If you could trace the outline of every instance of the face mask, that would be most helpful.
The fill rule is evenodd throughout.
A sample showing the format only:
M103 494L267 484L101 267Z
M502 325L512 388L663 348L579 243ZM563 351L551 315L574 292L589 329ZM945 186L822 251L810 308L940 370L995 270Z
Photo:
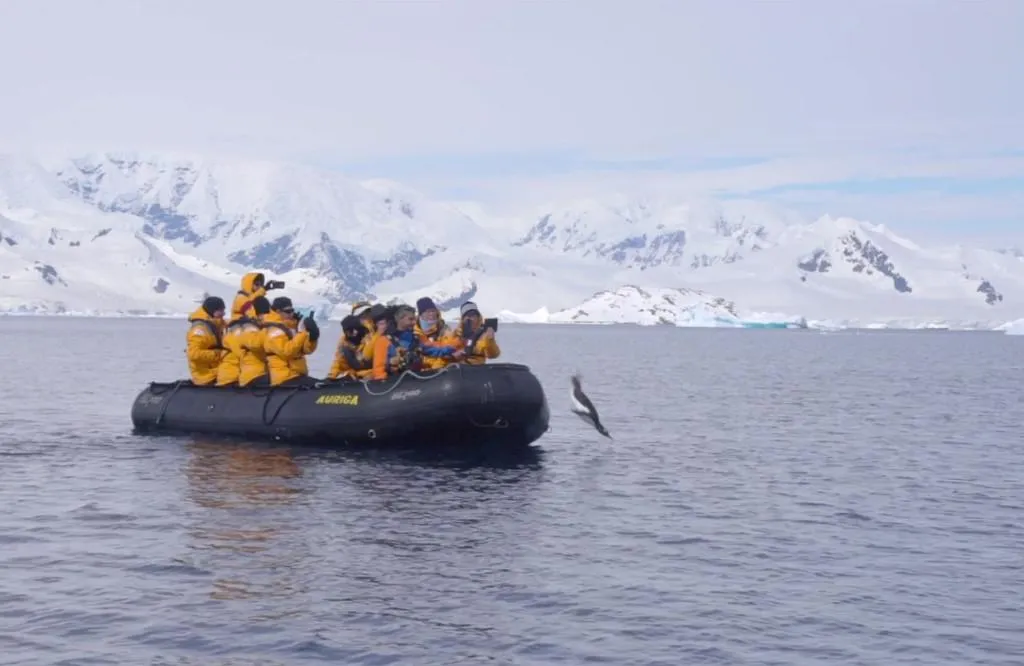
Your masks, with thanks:
M431 321L420 317L419 322L420 328L425 331L433 328L436 322Z

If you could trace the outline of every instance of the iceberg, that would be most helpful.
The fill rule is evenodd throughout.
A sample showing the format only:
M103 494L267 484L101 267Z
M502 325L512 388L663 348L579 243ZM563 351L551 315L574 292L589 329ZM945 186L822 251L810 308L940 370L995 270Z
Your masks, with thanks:
M512 323L539 324L549 323L551 315L547 307L543 306L531 313L517 313L506 310L502 310L496 315L500 320Z
M754 312L740 318L740 325L744 328L767 329L808 329L808 323L804 317L787 315L782 313L766 313Z
M295 311L301 318L312 317L319 322L325 322L330 320L335 308L334 304L328 303L320 303L316 305L300 307L296 307Z
M1016 319L1018 320L1009 321L998 327L994 330L1001 331L1007 335L1024 335L1024 319Z
M740 323L743 328L764 329L786 329L792 327L788 322L747 322L745 321ZM793 326L795 328L806 328L804 327L799 327Z

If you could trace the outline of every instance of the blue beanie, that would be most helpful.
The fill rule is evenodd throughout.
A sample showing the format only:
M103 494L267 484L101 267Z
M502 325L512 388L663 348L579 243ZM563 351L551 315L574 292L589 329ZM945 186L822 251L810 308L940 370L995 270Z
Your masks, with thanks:
M435 304L433 300L429 297L425 297L418 299L416 304L418 312L421 316L425 312L432 309L436 310L438 309Z

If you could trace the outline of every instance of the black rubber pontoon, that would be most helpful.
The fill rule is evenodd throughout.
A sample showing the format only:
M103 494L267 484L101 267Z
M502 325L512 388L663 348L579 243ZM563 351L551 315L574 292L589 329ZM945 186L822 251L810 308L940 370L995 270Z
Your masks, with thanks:
M549 410L543 388L527 366L515 364L499 363L474 366L454 365L437 372L423 374L407 373L389 380L329 382L315 387L236 388L196 386L189 381L152 383L137 396L130 415L136 432L220 434L262 439L270 438L322 445L358 445L423 447L432 445L495 444L502 446L525 446L539 439L548 428Z

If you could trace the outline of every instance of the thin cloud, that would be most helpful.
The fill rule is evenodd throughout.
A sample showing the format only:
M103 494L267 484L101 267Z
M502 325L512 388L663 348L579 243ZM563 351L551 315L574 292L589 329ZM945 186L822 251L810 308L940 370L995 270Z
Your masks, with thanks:
M373 158L434 153L580 150L607 156L830 153L855 148L923 144L1024 147L1021 122L1024 7L1020 2L950 3L864 1L856 3L789 2L779 3L564 1L553 3L487 2L374 3L300 2L134 2L70 3L58 13L41 3L10 0L0 7L0 72L7 100L0 112L1 139L16 146L106 144L194 148L242 148L293 157Z
M1010 178L1024 176L1024 39L1024 1L988 0L984 3L866 0L850 3L792 0L786 3L656 0L628 3L617 0L387 2L131 0L66 3L58 11L40 2L6 0L0 4L0 76L5 100L0 107L0 150L65 154L96 150L158 150L286 159L339 166L360 177L394 177L432 190L482 198L499 209L516 210L545 201L612 191L758 198L799 207L809 213L862 214L888 224L925 226L928 219L985 219L1003 224L1022 208L1012 192L970 197L931 189L897 195L844 193L841 182L889 178ZM792 190L794 185L816 186L815 192Z

